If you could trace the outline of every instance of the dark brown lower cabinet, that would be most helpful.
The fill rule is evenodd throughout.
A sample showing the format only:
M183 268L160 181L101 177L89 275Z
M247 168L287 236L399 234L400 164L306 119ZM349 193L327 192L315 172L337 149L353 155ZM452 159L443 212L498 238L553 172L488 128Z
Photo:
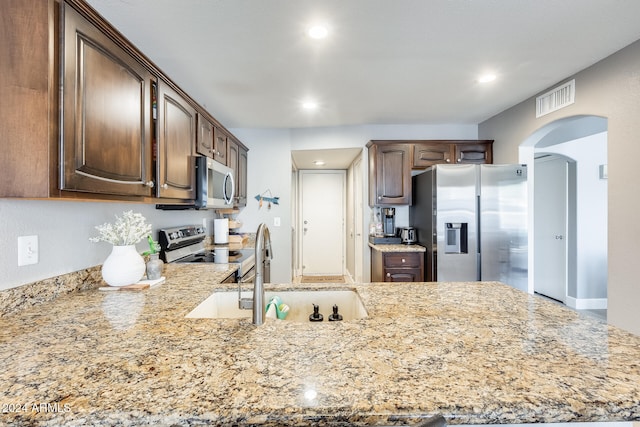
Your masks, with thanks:
M424 281L424 252L388 252L377 250L372 247L371 256L371 282L420 282Z

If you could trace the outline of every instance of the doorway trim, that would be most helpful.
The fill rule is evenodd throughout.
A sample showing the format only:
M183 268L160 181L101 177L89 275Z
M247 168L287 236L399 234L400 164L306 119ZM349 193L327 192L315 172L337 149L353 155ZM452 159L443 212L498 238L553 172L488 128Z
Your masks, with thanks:
M297 240L298 244L299 276L310 274L305 274L304 261L304 251L305 251L303 235L305 226L304 224L305 218L304 219L303 182L304 176L313 175L328 174L341 175L342 179L342 187L341 192L342 196L340 218L341 216L341 222L340 243L342 255L341 260L341 272L338 274L344 275L346 270L346 226L345 222L346 216L346 175L346 170L304 170L302 169L298 171L298 195L299 211ZM321 198L322 194L317 196ZM329 272L324 273L329 275ZM330 273L335 275L335 272Z
M608 128L607 118L590 115L579 115L560 119L542 126L534 132L519 145L519 162L528 165L529 178L528 183L528 195L529 257L528 262L529 266L528 291L530 295L534 293L535 276L534 271L534 250L535 240L533 235L534 231L533 216L534 206L535 156L547 147L566 142L579 139L600 133L607 132ZM567 305L574 308L606 308L606 298L577 298L567 295ZM576 257L576 251L569 256Z

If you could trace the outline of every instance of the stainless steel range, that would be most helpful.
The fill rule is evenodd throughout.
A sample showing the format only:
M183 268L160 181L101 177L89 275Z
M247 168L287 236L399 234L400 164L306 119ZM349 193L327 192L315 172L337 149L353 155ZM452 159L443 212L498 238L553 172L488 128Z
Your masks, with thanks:
M252 282L255 275L255 249L231 249L227 246L216 245L215 249L206 249L204 243L206 232L202 226L194 225L184 226L159 230L159 241L161 248L161 258L168 263L203 263L238 264L236 279L239 283L247 283Z

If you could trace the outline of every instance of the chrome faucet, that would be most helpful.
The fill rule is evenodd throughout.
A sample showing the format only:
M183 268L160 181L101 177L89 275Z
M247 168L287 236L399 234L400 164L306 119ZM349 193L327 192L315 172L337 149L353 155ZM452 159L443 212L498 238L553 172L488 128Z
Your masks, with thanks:
M253 313L252 320L254 325L261 325L264 323L265 309L265 300L264 281L270 282L270 261L272 258L272 250L269 230L265 224L261 223L258 228L256 235L255 250L255 265L256 271L254 281L253 299L239 298L239 308L244 309L252 309Z

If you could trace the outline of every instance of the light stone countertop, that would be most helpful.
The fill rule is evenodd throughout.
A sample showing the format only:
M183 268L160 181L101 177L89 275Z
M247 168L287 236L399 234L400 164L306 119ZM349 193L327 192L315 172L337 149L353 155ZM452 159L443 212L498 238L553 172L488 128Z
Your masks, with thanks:
M532 423L640 420L640 338L554 303L495 282L274 285L266 287L279 290L302 287L356 289L368 310L369 318L346 322L298 323L268 319L263 326L253 326L249 319L185 319L185 315L214 291L228 285L217 284L229 273L211 265L173 264L165 267L166 284L144 291L103 292L95 289L78 291L0 319L0 425L146 426L239 425L409 425L438 412L451 424Z
M369 245L372 249L383 252L426 252L426 247L416 244L409 245L405 244L377 244L369 243Z

